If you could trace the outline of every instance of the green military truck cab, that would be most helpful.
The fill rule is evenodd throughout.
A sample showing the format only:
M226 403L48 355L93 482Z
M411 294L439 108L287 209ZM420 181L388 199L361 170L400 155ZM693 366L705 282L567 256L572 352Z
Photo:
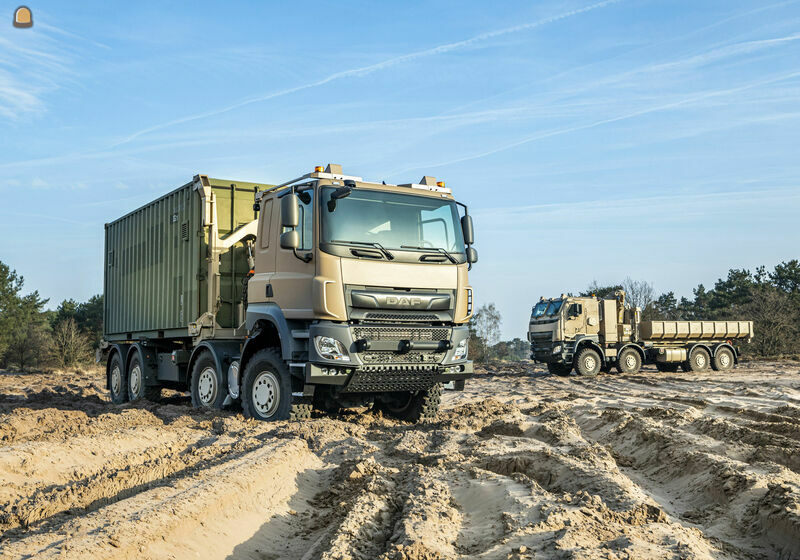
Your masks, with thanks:
M436 414L443 383L460 389L473 370L467 356L472 297L467 272L477 260L471 216L442 183L426 176L419 183L396 185L369 182L343 174L340 166L331 165L278 185L246 183L196 175L191 182L106 226L105 332L98 359L106 358L108 387L115 402L157 397L163 387L190 392L194 406L220 408L239 401L246 416L266 420L308 417L312 409L335 410L343 407L374 405L395 416L413 421Z
M641 321L641 310L626 305L625 292L619 289L612 298L582 297L562 295L558 298L542 299L533 307L529 324L528 339L531 345L531 360L546 364L550 372L559 375L569 375L573 369L580 375L592 375L615 368L621 373L636 374L643 365L652 364L660 371L673 372L682 367L686 371L703 371L709 368L720 371L731 369L738 361L740 351L736 343L751 341L753 334L753 321Z

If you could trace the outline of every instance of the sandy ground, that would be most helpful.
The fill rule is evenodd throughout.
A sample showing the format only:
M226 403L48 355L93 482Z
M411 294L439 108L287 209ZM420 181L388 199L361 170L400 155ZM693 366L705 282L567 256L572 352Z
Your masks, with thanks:
M198 413L177 393L160 404L115 406L109 403L101 376L94 374L0 375L0 558L196 558L301 559L574 558L578 559L715 558L800 558L800 367L795 363L768 363L739 368L728 375L664 374L648 370L637 376L553 377L533 365L497 367L468 383L466 392L446 392L439 420L414 427L368 411L272 425L245 420L236 413Z

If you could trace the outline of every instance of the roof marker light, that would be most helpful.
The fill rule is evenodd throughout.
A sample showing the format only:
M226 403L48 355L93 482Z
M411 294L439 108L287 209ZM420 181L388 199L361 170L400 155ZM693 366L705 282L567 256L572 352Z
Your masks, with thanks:
M315 169L315 172L319 173L323 172L323 166L315 166L314 171Z
M445 182L443 181L439 181L435 184L439 187L445 188Z

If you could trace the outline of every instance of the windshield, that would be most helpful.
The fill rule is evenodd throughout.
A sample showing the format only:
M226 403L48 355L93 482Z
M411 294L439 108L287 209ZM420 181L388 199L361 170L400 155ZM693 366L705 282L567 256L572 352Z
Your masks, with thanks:
M563 304L563 300L555 300L550 302L546 312L547 316L552 316L558 314Z
M548 305L548 302L544 301L539 301L534 307L532 311L532 317L535 318L542 317L540 316L544 315Z
M336 187L326 187L321 190L320 203L321 225L321 243L346 244L360 244L388 250L464 253L465 249L458 210L453 200L438 199L430 197L355 188L345 197L332 200L331 194L335 191Z

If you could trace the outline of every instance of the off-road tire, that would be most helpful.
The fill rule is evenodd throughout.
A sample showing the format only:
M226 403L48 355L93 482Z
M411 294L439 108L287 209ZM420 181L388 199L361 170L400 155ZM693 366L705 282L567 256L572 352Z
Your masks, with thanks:
M547 363L547 368L549 373L559 376L568 377L573 367L567 365L563 363Z
M144 399L153 402L160 400L161 393L161 389L160 385L148 385L144 367L141 363L138 351L134 351L134 354L131 359L126 378L126 383L128 394L128 400L132 402ZM131 386L132 381L129 374L133 372L137 365L140 367L140 379L137 388Z
M389 415L401 420L414 423L427 419L432 420L437 416L441 399L442 387L442 383L437 383L427 390L419 391L414 394L410 394L407 404L401 407L390 406L386 404L382 404L381 409Z
M331 415L339 415L342 407L330 396L330 392L327 387L323 385L320 385L316 387L312 401L312 409Z
M681 365L680 363L660 362L655 362L656 369L660 372L664 372L673 373L677 372Z
M291 380L288 365L283 361L279 349L270 348L258 351L249 360L245 369L241 391L241 400L244 417L265 421L289 420L292 412L292 395ZM271 390L277 402L266 410L258 407L254 401L254 390L257 398L262 397L264 392Z
M688 361L684 363L684 370L698 373L706 371L711 367L711 357L706 349L699 347L696 348L690 353Z
M126 373L120 354L115 351L111 359L109 367L109 389L112 403L117 404L122 404L128 401L128 382ZM118 389L115 391L115 386ZM117 371L115 374L115 367Z
M574 366L577 373L582 376L596 376L602 367L601 357L596 350L586 347L578 351L573 361Z
M631 375L639 373L642 365L642 359L638 351L632 348L626 348L618 355L616 366L617 370L622 374L631 374Z
M291 405L290 416L290 420L298 421L303 420L310 419L312 411L313 406L309 403L294 403Z
M217 363L210 351L203 351L193 365L190 382L191 399L193 407L203 409L214 409L221 410L227 395L227 379L223 376L223 372L217 371Z
M727 371L733 368L735 362L735 358L733 352L730 348L725 347L717 349L710 366L716 371Z

